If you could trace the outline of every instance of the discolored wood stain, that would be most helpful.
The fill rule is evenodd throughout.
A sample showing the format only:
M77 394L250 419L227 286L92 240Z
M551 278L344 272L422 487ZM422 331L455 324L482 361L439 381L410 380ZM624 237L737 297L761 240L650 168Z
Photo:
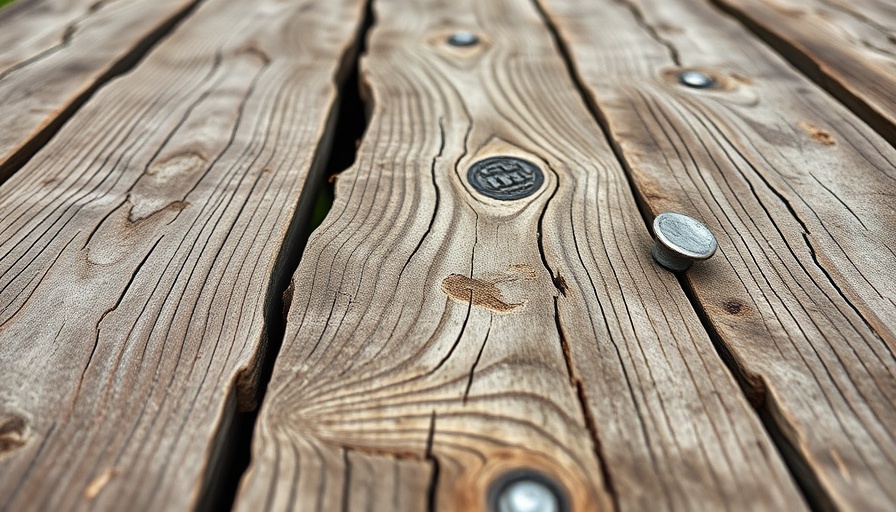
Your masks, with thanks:
M93 480L84 491L84 498L91 500L96 498L103 489L109 483L112 478L118 474L118 470L114 468L105 471Z
M25 445L28 437L28 424L25 419L14 415L6 415L0 412L0 461L7 454Z
M499 312L508 312L522 305L522 303L509 303L505 301L501 291L494 282L476 279L460 274L451 274L442 281L442 290L457 301L468 302L475 306L479 306Z
M747 314L749 311L749 307L741 300L732 298L732 299L725 300L722 304L725 311L732 315L736 315L739 316Z
M798 126L808 133L812 139L825 145L835 145L836 143L835 139L826 131L811 124L806 122L800 122Z

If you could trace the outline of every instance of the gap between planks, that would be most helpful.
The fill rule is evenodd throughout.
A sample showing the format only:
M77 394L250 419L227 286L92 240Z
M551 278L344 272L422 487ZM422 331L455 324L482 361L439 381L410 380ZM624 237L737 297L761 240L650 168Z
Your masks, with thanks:
M334 78L339 88L336 103L329 114L337 120L328 142L317 146L315 161L325 161L311 166L322 171L312 175L306 180L290 232L294 233L282 247L278 260L283 262L280 270L272 273L268 303L265 307L268 343L265 349L257 386L258 405L252 411L238 413L235 425L222 425L219 445L231 448L218 476L210 478L200 496L196 510L231 510L242 478L248 469L251 458L251 448L260 406L264 401L275 363L283 342L287 313L291 305L293 290L292 278L300 262L309 236L315 227L312 210L318 207L317 200L329 182L353 164L356 157L358 143L362 138L367 126L367 119L363 112L358 75L359 61L364 52L366 37L373 23L372 0L365 0L364 16L354 40L354 46L347 51L340 66L347 78Z
M738 383L744 396L750 404L754 406L758 419L766 430L781 455L807 503L816 504L812 489L818 489L804 485L805 478L815 476L804 470L794 459L794 454L782 439L779 427L769 418L765 394L756 395L756 383L748 383L743 373L734 365L732 355L721 341L717 331L707 317L705 309L695 295L693 288L683 275L677 275L679 283L709 336L719 358L725 365ZM575 66L567 44L561 36L557 27L551 18L545 11L541 0L531 0L536 9L551 33L558 50L567 66L567 70L583 101L600 127L611 149L622 167L643 219L647 231L653 232L652 223L653 215L642 192L633 179L631 166L617 142L611 135L605 115L592 99ZM674 45L662 38L644 19L636 5L625 3L639 25L659 43L668 49L670 58L675 65L681 66L681 59ZM607 480L607 488L613 490L612 482ZM596 443L600 442L595 431L593 433ZM580 401L585 399L580 391ZM569 356L568 352L564 351L565 356Z
M695 3L678 5L647 1L604 3L595 8L630 10L635 22L648 36L639 38L619 39L636 31L630 26L596 36L593 28L610 14L606 12L585 16L571 8L574 4L560 0L543 0L563 22L567 41L560 37L561 46L573 45L576 58L567 57L580 84L586 82L582 89L607 133L627 144L625 151L614 145L630 179L637 175L633 188L639 196L642 208L655 215L659 206L688 204L688 198L674 195L678 187L660 186L652 182L663 181L657 177L675 174L661 165L656 166L644 155L666 149L649 138L636 136L641 131L623 111L637 111L639 99L625 103L627 91L632 88L636 99L667 95L673 106L678 98L676 91L660 81L656 84L658 75L670 73L683 64L676 43L685 49L688 62L699 61L705 70L732 83L715 94L680 91L683 104L691 103L691 98L704 98L711 108L696 109L696 114L707 115L717 108L723 112L729 107L748 119L753 106L758 118L770 108L784 112L780 119L772 117L772 126L779 127L785 121L807 119L806 115L819 116L830 128L830 134L819 129L806 130L807 123L793 121L789 131L778 131L775 140L785 148L792 145L800 146L815 159L815 168L827 172L830 179L844 184L842 169L862 173L861 185L847 188L850 193L828 208L815 190L796 179L789 181L791 168L799 169L803 161L783 151L776 155L773 142L765 141L749 127L730 137L768 149L767 161L760 160L752 168L760 181L754 188L768 187L771 198L779 200L777 217L797 227L791 243L798 248L801 239L808 248L797 262L797 268L818 269L809 286L817 286L829 302L814 308L821 321L832 321L832 328L820 331L821 336L807 339L808 344L818 343L821 351L827 350L825 335L832 337L831 343L836 349L840 336L849 337L850 347L866 343L878 353L848 369L843 361L825 364L843 365L849 371L867 370L870 382L885 378L888 364L892 364L892 305L874 295L875 289L853 289L860 277L841 270L852 263L838 257L843 248L828 243L825 225L836 231L843 218L858 222L853 229L842 230L832 237L847 245L854 232L860 241L868 229L876 231L864 244L852 245L866 251L878 251L878 267L864 268L864 276L885 289L889 284L876 273L878 268L893 269L893 259L887 256L886 243L892 240L893 224L877 219L860 218L844 201L876 198L875 191L885 179L888 160L892 170L893 150L840 105L810 85L802 85L807 80L784 64L758 40L735 29L738 24L713 11L711 6ZM852 427L849 433L839 433L835 428L805 419L807 411L801 410L799 396L788 389L786 375L765 363L772 356L746 357L744 352L749 350L750 316L768 313L753 305L748 294L746 302L728 299L716 301L711 283L698 271L680 279L719 351L719 356L729 364L790 466L791 473L803 487L804 495L817 508L882 507L888 502L885 485L871 492L855 492L851 482L858 477L867 486L878 478L873 471L886 472L879 456L873 465L862 467L848 451L851 437L856 437L861 445L873 440L878 428L873 422L866 431ZM645 68L618 66L618 75L605 68L618 62L622 47L638 48L652 64ZM713 51L690 41L726 37L742 46ZM856 407L875 407L878 414L892 414L892 407L887 408L885 387L882 398L873 395L865 405L862 395ZM886 203L878 201L867 205L865 215L887 217ZM839 445L817 441L805 442L800 439L813 437L815 431L821 432ZM650 54L649 38L670 54L664 62L659 49ZM780 255L797 257L790 244L776 248ZM770 178L756 171L765 166L784 175ZM798 328L811 330L816 319L800 319ZM788 88L795 89L812 101L800 102L795 100ZM739 318L741 331L732 331L729 318ZM747 103L751 89L764 98ZM700 167L712 170L713 161L700 160ZM735 354L721 343L722 338L740 352ZM637 6L643 6L652 20L649 24ZM752 271L759 276L771 271L761 267ZM844 414L830 406L828 417ZM784 285L777 291L785 296L792 292ZM775 217L770 208L761 204L765 215ZM822 216L817 220L807 215L805 202L809 202L809 215ZM638 167L634 172L628 161L631 156ZM892 444L884 440L882 450L892 449ZM796 363L795 370L810 371L803 362L803 369ZM823 460L829 449L834 460ZM764 106L765 102L779 102L776 107ZM798 203L791 194L804 194ZM700 194L690 189L691 201ZM757 341L776 337L759 335ZM817 294L808 299L812 303L819 300ZM834 366L835 374L843 371L842 367ZM781 364L794 365L782 357ZM608 128L607 117L611 119L613 129ZM807 334L800 331L795 341ZM680 107L678 115L689 113ZM747 339L738 341L737 332ZM877 156L879 160L861 160ZM713 213L703 213L712 220ZM798 295L797 302L807 300ZM722 246L723 253L732 249ZM853 413L848 422L856 421ZM767 383L774 387L768 392ZM711 139L711 147L718 142Z
M327 278L327 261L334 265L334 260L338 260L338 265L348 270L350 254L365 253L354 245L347 255L343 256L338 253L322 256L316 253L320 251L321 242L311 250L312 260L307 252L299 268L297 279L301 278L302 282L308 282L318 276L314 266L319 264L321 283L313 282L315 287L311 292L305 291L302 298L303 303L307 302L308 306L297 307L294 301L287 334L290 354L279 359L275 371L275 380L279 379L274 386L276 393L268 397L262 407L262 417L254 450L256 456L251 469L243 483L238 503L246 510L259 507L276 508L295 506L302 504L312 508L326 503L330 506L336 506L341 501L343 507L348 506L347 501L364 492L375 492L362 487L363 474L358 472L358 463L363 459L370 468L378 464L396 463L404 461L426 462L418 465L421 474L411 481L429 490L425 492L430 506L436 503L445 504L450 498L450 490L453 489L450 470L454 471L454 478L457 478L458 469L455 462L448 456L449 465L438 463L437 449L443 450L441 457L445 457L446 443L445 435L440 426L451 418L452 414L436 414L431 411L423 411L422 406L412 414L409 406L409 412L401 415L407 426L405 432L417 439L417 435L426 434L421 440L421 453L400 451L396 448L390 448L387 440L380 441L375 438L365 438L364 431L354 432L351 425L346 425L344 434L340 435L332 429L339 425L338 416L321 416L318 422L314 415L316 410L341 409L339 403L330 404L324 401L327 394L333 392L335 384L330 382L320 372L322 363L311 358L325 358L317 350L325 351L331 343L339 342L337 354L331 354L327 362L341 361L345 357L341 343L345 342L350 344L344 349L366 357L373 348L364 346L353 346L368 339L367 335L358 334L357 339L352 344L353 337L345 340L333 338L333 334L327 331L326 326L333 325L336 332L340 329L345 315L352 313L349 308L359 301L366 301L372 289L379 289L379 286L362 286L359 281L356 288L350 278L344 291L339 290L342 284L338 281L332 284L336 289L332 290L321 285ZM430 147L434 154L437 149L439 153L432 159L433 181L437 211L428 223L429 227L422 225L417 227L423 236L404 266L399 269L399 285L401 285L400 274L407 268L421 265L420 260L411 261L421 248L432 250L425 242L431 231L444 230L445 219L437 219L437 214L451 209L452 204L445 201L458 199L447 191L454 191L456 184L444 181L452 178L439 175L440 184L436 185L436 176L435 172L437 163L441 171L446 165L443 159L450 158L449 163L454 162L454 172L458 172L461 167L476 155L466 154L472 147L467 143L472 127L468 129L466 135L456 133L459 129L453 125L450 118L446 124L453 129L448 135L450 142L446 142L446 131L442 122L442 117L438 117L438 124L442 131L441 148ZM341 203L328 220L329 224L314 236L321 238L339 237L340 231L327 232L326 227L331 227L338 221L338 217L346 212L345 195L355 192L353 178L360 173L364 173L362 183L383 177L362 165L340 179L339 184L344 184L343 179L350 179L342 190L342 197L337 197L337 203ZM788 503L798 508L801 502L796 492L789 488L789 480L785 478L776 478L771 482L765 484L769 494L764 496L752 495L751 499L766 499L780 503ZM473 243L472 254L469 260L482 264L480 250L488 251L488 236L495 236L487 231L478 229L480 218L477 212L474 227L468 225L464 228L472 232L468 233ZM390 69L396 75L394 83L387 79L382 80L390 92L391 102L404 97L397 85L406 86L404 82L398 81L399 71ZM368 72L372 75L386 73L383 69L376 70L375 66L384 65L385 48L395 51L404 45L395 44L381 46L376 65L371 64ZM774 453L766 455L764 461L770 464L761 472L765 475L773 473L777 476L786 475L777 462ZM460 393L463 405L474 405L473 396L469 391L469 369L461 379L464 385ZM339 388L350 390L355 384L348 378L354 374L349 367L332 377L343 379ZM721 398L729 405L737 404L743 397L737 387L733 386L730 394ZM455 343L459 342L466 328L473 307L471 298L465 310L467 316L464 320L462 311L455 311L462 315L456 319L463 322L461 334ZM470 361L473 368L480 363L480 358L484 358L484 339L477 339L476 348L478 352ZM545 268L554 280L554 283L565 282L547 261L543 248L540 252L542 261L546 263ZM387 103L390 99L377 97L374 106L374 119L379 114L385 116L390 111L390 107L380 107L382 101ZM675 279L661 273L656 276L658 280L667 280L675 284L666 289L674 293L682 293L680 285ZM759 424L752 409L745 407L743 417L737 417L739 421L744 418L744 424ZM389 179L399 173L402 165L393 166L383 163L387 167L379 171ZM445 148L455 152L459 136L463 141L463 154L449 157L442 154ZM575 400L579 409L590 399L581 393L583 387L579 386ZM681 500L687 502L694 497L677 489L674 498L667 496L670 500ZM729 371L720 363L718 373L724 376L720 380L734 383ZM375 228L387 230L373 235L368 234L371 238L392 237L387 228L375 224ZM558 170L564 165L557 162L551 162L550 169L554 179L558 179ZM642 235L643 219L619 221L626 224L630 222L637 226L638 235ZM309 296L315 290L323 290L327 288L325 295L333 294L333 298L327 299L320 297ZM682 306L688 311L680 310L684 315L693 314L693 307L688 300L684 298ZM716 353L709 342L710 366L718 363ZM755 444L764 446L762 429L757 427ZM353 402L351 415L356 416L365 414L365 409L353 410L362 404ZM350 482L357 482L359 486L358 493L349 493L346 485ZM491 320L487 329L480 314L478 321L486 337L491 330ZM642 269L646 269L653 275L656 271L652 263L640 262ZM436 370L440 369L445 361L450 357L450 353L436 365L435 369L426 374L427 379ZM363 383L357 383L362 387L351 394L366 398L370 394L363 391ZM383 31L396 37L414 37L414 35L398 36L395 29L389 30L388 23ZM619 192L624 195L631 192L630 185L624 177L622 188L629 190ZM472 490L464 489L464 493L479 491L480 482L465 481L476 486ZM434 49L438 47L437 35L429 35L430 43ZM589 462L590 477L595 479L600 470L595 467L591 467ZM310 336L298 336L295 330L310 329ZM379 398L385 402L373 409L385 408L388 401L388 395ZM572 364L572 360L564 355L563 360L568 369ZM512 151L522 152L526 150L513 147L513 143L506 143ZM613 471L624 471L617 468L615 464L603 464ZM474 151L480 151L487 155L493 150L480 147ZM612 421L611 416L603 415L599 419L604 422ZM614 508L619 506L617 496L610 500ZM633 495L625 495L622 499L631 500L639 499ZM410 336L403 340L408 343L419 341ZM474 265L470 264L468 272L473 279ZM587 157L580 155L576 160L581 162L588 161ZM427 101L415 107L427 110ZM370 417L374 421L387 421L388 418ZM388 489L383 489L380 498L386 498ZM469 412L471 420L480 421L474 417L475 411ZM362 148L370 142L370 134L365 139ZM579 497L578 506L583 508L584 499ZM550 320L555 327L557 319L555 314ZM384 134L374 131L373 135L382 138ZM375 262L381 261L382 255L375 255ZM392 260L386 259L384 264L395 265ZM636 384L635 388L638 394L644 391ZM575 379L569 379L569 370L566 370L566 378L574 383ZM596 444L600 441L592 436L591 443ZM306 413L312 416L305 417L303 408L310 408ZM306 355L300 357L293 352L300 351ZM754 443L749 443L748 450L755 449ZM400 313L392 332L401 320ZM600 482L592 482L588 485L601 486ZM381 158L386 159L386 155L371 158L368 154L368 161L372 158ZM580 351L579 343L570 344ZM635 480L634 475L629 473L628 480ZM396 403L389 406L399 408L402 404ZM402 433L396 430L392 433L398 437ZM397 142L404 141L404 137L396 137ZM551 59L552 75L556 75ZM348 243L350 239L344 238L342 245ZM338 270L334 270L336 276L343 275ZM735 492L741 492L735 487L729 489ZM538 23L544 25L544 20L539 18ZM591 133L590 126L583 131ZM384 272L379 266L375 266L379 272ZM387 22L399 23L391 18ZM346 213L349 219L353 218L351 213ZM373 360L362 364L375 364ZM601 395L601 399L612 398L609 395L605 397ZM432 108L446 106L435 104ZM378 87L385 87L377 80ZM523 5L519 5L520 11L524 11ZM396 203L394 207L398 208L402 203ZM478 137L482 138L484 134L479 132ZM362 194L364 190L358 190L357 194ZM351 321L347 329L352 330ZM337 372L339 368L333 368L332 372ZM495 350L494 345L490 344L491 350ZM476 59L470 59L471 66ZM470 121L471 114L467 112L467 116ZM635 212L635 218L642 216ZM370 411L372 415L376 417L375 411ZM428 37L422 34L416 35L420 37ZM390 84L397 89L389 89ZM581 101L581 91L577 92ZM318 332L318 328L323 328L323 332ZM373 371L377 366L369 366ZM741 413L738 403L737 413ZM598 492L608 492L606 488ZM400 110L394 103L393 108ZM430 146L434 145L433 141L429 141ZM580 334L574 329L575 336ZM405 350L414 350L411 346ZM486 19L495 20L494 16ZM372 52L368 58L373 59ZM558 344L563 345L562 338ZM525 19L529 22L528 13ZM455 119L456 123L463 119ZM423 346L420 351L427 350ZM577 126L584 129L585 125ZM421 81L423 76L417 76ZM387 341L393 338L389 335ZM473 496L468 499L478 499ZM559 287L555 292L560 293ZM719 498L714 495L711 499ZM387 36L380 36L387 40ZM315 312L308 309L315 308ZM628 489L632 489L630 482ZM377 2L380 5L386 2ZM384 187L391 182L387 181ZM431 120L434 125L436 120ZM339 311L335 312L338 305ZM673 287L679 291L673 291ZM389 212L393 214L400 212Z
M0 148L0 185L21 168L37 153L88 100L114 78L124 75L136 66L185 19L193 12L203 0L193 0L177 9L133 43L133 47L109 62L87 64L73 72L68 80L75 79L70 87L55 90L45 99L45 89L32 92L23 98L15 95L19 91L2 88L7 97L0 101L7 114L17 109L26 111L17 116L11 116L2 124L4 142ZM64 27L60 27L63 35L61 42L5 69L0 72L0 86L6 86L2 81L64 48L70 47L80 24L93 15L100 12L105 2L95 2L87 10ZM29 83L55 81L64 84L57 67L40 71L25 82L17 84L18 89L26 89ZM0 14L12 17L19 14L13 9L22 9L28 17L29 2L22 2L6 7ZM80 55L68 56L68 65L79 64ZM12 45L28 36L22 33L6 43ZM121 44L114 36L107 42L112 45ZM33 113L50 110L46 117ZM14 27L8 29L10 34L15 34ZM33 104L35 98L39 98L39 104Z
M271 1L250 4L225 0L209 0L135 70L99 91L23 169L4 184L3 208L16 199L25 203L20 217L0 216L8 233L28 222L51 224L56 219L43 211L68 206L78 223L66 218L65 246L39 240L30 246L51 254L3 259L6 298L2 348L36 363L32 372L15 365L0 374L1 421L23 439L21 445L3 446L4 479L0 479L4 507L73 507L88 499L92 508L182 508L214 505L215 486L205 479L224 480L219 472L236 409L252 407L259 359L263 358L269 319L280 314L277 295L297 256L300 220L311 204L303 180L310 171L318 180L337 116L329 109L354 57L364 3L351 1L295 5ZM45 196L81 186L95 192L108 176L112 182L90 209L68 195L51 202ZM33 285L24 303L16 286L32 286L17 277L16 260L51 278ZM126 165L104 165L117 160L78 140L90 134L107 143ZM111 107L123 104L145 113L145 119ZM124 396L96 414L95 403ZM127 323L146 317L150 317L148 330ZM3 241L12 253L23 243L11 238ZM240 30L220 32L221 23L238 23ZM65 330L65 343L56 343L51 334ZM243 15L253 5L262 10L256 18ZM13 195L29 186L45 193ZM299 44L288 36L295 32L308 39ZM105 123L90 122L105 113L112 119ZM116 138L133 137L128 144L114 145ZM63 164L79 155L81 167ZM37 232L35 238L56 236L58 232ZM43 215L23 217L30 207ZM76 307L76 323L65 315ZM167 100L170 108L149 108ZM80 292L75 298L65 293L73 288Z
M896 85L896 32L885 24L896 22L896 8L872 1L851 2L843 4L838 0L816 0L805 2L754 0L708 0L720 10L739 22L795 67L845 105L896 148L896 96L892 93Z

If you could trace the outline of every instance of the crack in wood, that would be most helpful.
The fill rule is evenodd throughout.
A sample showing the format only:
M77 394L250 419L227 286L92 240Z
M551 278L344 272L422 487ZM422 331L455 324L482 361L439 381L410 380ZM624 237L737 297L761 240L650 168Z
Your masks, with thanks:
M559 307L559 297L554 296L554 313L556 328L566 366L570 387L575 390L583 420L592 440L593 449L600 466L604 485L611 498L614 511L619 511L619 497L613 481L613 476L601 443L596 421L590 411L584 384L576 372L568 340L561 323Z
M432 468L426 494L427 512L436 512L437 497L439 480L441 470L439 461L433 452L433 447L435 438L437 413L433 409L429 426L429 430L427 435L425 453L425 459L429 461Z
M135 43L132 49L120 57L92 82L83 86L76 95L68 99L66 104L62 106L52 118L44 120L40 128L31 134L30 138L20 144L18 148L7 155L5 160L0 160L0 185L25 165L39 150L45 146L70 118L92 97L102 88L116 77L125 74L135 66L173 31L185 19L196 9L203 0L194 0L181 9L173 13L156 27ZM109 2L100 0L91 5L87 12L66 27L60 44L3 71L0 75L1 81L15 72L48 56L71 44L78 24L82 23L88 17L99 11L102 6Z
M894 116L892 95L888 96L885 91L893 85L893 78L886 79L886 68L876 58L864 63L861 56L850 54L850 44L840 39L823 39L823 46L818 46L818 41L806 40L798 34L782 34L775 23L770 23L775 17L780 18L779 22L788 23L786 13L763 13L765 6L752 9L750 3L728 0L710 0L711 4L749 30L761 41L819 86L826 90L896 148L896 120ZM884 27L867 18L828 2L821 2L826 6L858 20L875 30L882 31ZM881 58L892 57L893 54L863 40L859 43L865 48L879 53ZM794 23L804 23L818 34L828 34L831 32L822 30L810 20L801 20ZM886 35L885 39L896 46L896 36Z
M573 57L559 30L541 4L541 0L531 0L549 28L560 53L567 65L567 70L583 101L598 124L623 169L629 187L636 200L646 229L650 232L652 215L648 199L634 181L632 168L622 149L612 135L606 115L594 101L578 71ZM761 408L768 404L768 392L760 376L751 378L738 371L733 363L733 357L724 346L712 325L708 320L701 304L685 277L678 276L679 285L687 296L693 308L710 337L719 357L730 371L735 374L742 390L756 410L762 424L776 442L778 449L783 451L778 439L774 438L775 425L769 422L767 417L761 414ZM681 67L681 58L673 43L660 37L656 29L647 23L637 5L627 0L612 0L626 7L633 15L638 25L647 32L649 36L667 49L671 60L677 66ZM587 399L582 381L571 377L576 388L598 452L600 451L600 440L594 423L587 406ZM614 505L619 508L619 498L613 486L611 467L604 467L607 488L613 493ZM738 302L725 302L725 308L732 314L740 314L745 311L744 306ZM792 475L796 473L795 467L787 465ZM562 329L558 316L557 325L562 337ZM605 464L605 457L599 456L600 463ZM565 356L569 357L568 349L563 348ZM804 498L808 491L802 488Z
M338 174L354 162L358 146L353 141L363 136L367 126L366 120L360 125L351 120L355 115L346 107L364 103L359 76L360 55L365 51L367 35L374 23L372 0L365 0L363 14L352 41L345 48L333 80L338 90L337 99L329 115L327 132L323 138L325 142L318 145L295 214L291 220L271 275L265 307L265 353L260 356L263 360L258 371L247 377L241 373L238 381L253 380L251 388L256 395L255 404L263 401L284 336L286 319L294 296L295 284L292 278L299 264L310 233L311 209L320 187L325 186L324 176ZM219 476L217 482L210 481L202 495L207 496L210 509L233 510L240 481L250 464L251 445L258 419L258 409L253 407L252 411L245 413L229 437L237 447L232 455L233 465ZM347 459L349 451L360 448L344 446L342 451ZM212 488L227 489L224 493L213 495ZM255 49L255 53L261 53L267 63L271 60L263 51ZM348 145L334 146L348 140ZM407 456L393 453L398 459Z

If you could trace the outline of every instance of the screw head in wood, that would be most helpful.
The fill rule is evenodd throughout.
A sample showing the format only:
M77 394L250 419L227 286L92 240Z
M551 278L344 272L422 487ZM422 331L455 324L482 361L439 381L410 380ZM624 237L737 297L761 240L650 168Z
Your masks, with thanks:
M654 234L656 238L652 249L652 253L655 260L666 269L676 272L688 270L694 261L709 259L717 250L717 241L707 227L695 219L682 214L671 212L666 212L657 216L653 223Z
M450 35L447 40L448 44L459 47L465 47L474 45L479 42L479 37L470 32L462 31L461 32L457 32Z
M476 162L468 169L467 179L470 184L477 192L494 199L507 201L520 199L530 196L540 189L544 182L544 176L540 168L533 163L523 159L509 156L488 157Z
M708 88L715 85L715 80L707 74L698 71L690 70L681 72L678 76L678 79L680 83L686 86L694 88Z
M499 478L492 487L489 502L490 506L489 510L493 512L564 512L568 511L566 495L558 485L542 473L527 469L520 469L508 473Z

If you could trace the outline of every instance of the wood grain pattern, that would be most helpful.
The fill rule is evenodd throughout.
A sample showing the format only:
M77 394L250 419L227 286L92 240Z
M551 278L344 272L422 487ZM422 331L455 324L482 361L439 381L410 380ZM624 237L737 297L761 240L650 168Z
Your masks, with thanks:
M896 503L896 374L896 252L896 151L861 121L792 68L734 21L704 4L663 0L605 1L585 5L568 0L545 0L544 6L571 55L573 65L627 165L643 203L652 216L666 210L680 211L704 220L719 239L720 255L687 273L687 283L773 427L779 431L796 471L821 507L861 510L888 510ZM697 68L715 77L719 85L710 89L689 89L676 82L678 71Z
M809 75L857 113L896 147L896 24L896 4L890 0L712 0L718 5L743 21L805 73Z
M573 511L648 509L802 509L803 503L763 429L720 360L675 277L657 268L649 254L650 240L623 171L575 87L542 19L527 0L435 2L379 0L362 74L373 115L355 165L338 177L335 204L323 225L312 235L296 274L285 339L256 430L252 464L238 494L238 510L352 510L362 501L369 510L407 510L484 511L491 482L510 469L535 468L565 487ZM502 154L533 161L546 172L545 186L529 198L507 202L490 199L471 190L464 177L472 162ZM482 41L460 49L445 42L455 30L474 31Z
M155 0L149 1L111 0L21 0L0 10L0 140L0 182L13 172L46 141L49 137L97 87L139 57L191 9L198 0Z
M335 117L329 112L352 55L364 7L357 1L313 1L300 4L276 1L209 0L132 72L99 91L31 161L0 188L0 490L2 510L184 510L195 504L225 446L223 433L238 408L252 408L259 361L267 344L265 314L277 290L270 287L293 254L280 251L295 235L302 184L326 154Z

